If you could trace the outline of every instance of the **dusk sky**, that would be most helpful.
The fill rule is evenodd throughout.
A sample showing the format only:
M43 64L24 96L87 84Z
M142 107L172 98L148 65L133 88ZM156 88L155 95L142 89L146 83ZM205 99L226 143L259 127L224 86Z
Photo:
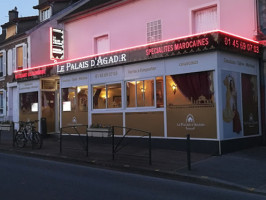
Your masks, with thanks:
M0 25L2 25L8 22L8 11L14 9L15 7L16 6L19 13L19 17L24 17L38 15L38 13L36 9L33 9L33 6L38 5L39 0L3 0L1 1L0 12ZM1 27L0 26L0 35L2 31Z

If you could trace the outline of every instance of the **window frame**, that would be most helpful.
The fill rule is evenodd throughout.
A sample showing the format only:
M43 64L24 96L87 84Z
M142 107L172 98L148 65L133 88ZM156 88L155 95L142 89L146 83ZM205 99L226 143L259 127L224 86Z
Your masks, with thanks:
M110 36L110 34L108 33L104 33L106 34L97 35L93 37L94 51L95 54L103 54L108 52L111 51ZM99 38L105 38L103 37L107 37L107 40L108 50L101 52L98 51L98 44L97 42Z
M1 62L0 65L2 65L2 72L0 69L0 78L7 76L6 75L6 52L7 51L3 50L1 51L0 52L0 56L2 59L0 61Z
M110 82L112 83L108 82L110 83L99 83L91 85L91 110L93 111L108 110L106 111L115 110L119 110L123 109L124 101L122 89L123 87L122 82ZM93 93L94 87L97 86L104 86L105 90L105 96L107 97L108 95L108 87L106 86L113 85L115 84L120 84L121 88L121 94L120 92L121 100L121 107L112 108L108 108L108 97L107 99L106 97L105 104L105 108L94 108Z
M194 7L190 9L189 22L190 35L191 34L196 34L195 31L195 22L194 20L195 12L214 7L218 8L217 9L217 27L216 29L220 30L220 3L219 1L217 2L212 2L208 3L198 6Z
M28 62L27 58L27 54L28 48L27 50L27 45L26 43L23 43L16 45L14 49L13 50L14 57L13 58L13 71L15 70L19 70L27 68L27 62ZM22 49L22 66L17 66L17 62L18 64L17 60L18 56L17 53L17 49L21 47Z
M52 14L52 10L50 5L49 7L45 7L44 9L40 10L40 21L42 22L48 20L50 17L51 19Z
M149 77L151 78L146 78L136 79L126 80L124 81L125 89L125 98L122 99L125 99L127 95L127 86L126 88L127 82L135 82L135 106L133 107L128 107L126 103L125 104L125 109L142 109L157 108L157 104L156 91L156 77ZM154 105L152 106L138 106L137 95L137 82L140 81L144 81L146 80L153 80L153 93Z
M147 43L151 43L161 41L162 39L162 21L160 18L159 20L151 21L146 23L147 37ZM153 35L154 32L156 32L158 33ZM157 39L156 39L153 37L157 37ZM156 22L156 26L155 24ZM159 27L160 25L160 29Z

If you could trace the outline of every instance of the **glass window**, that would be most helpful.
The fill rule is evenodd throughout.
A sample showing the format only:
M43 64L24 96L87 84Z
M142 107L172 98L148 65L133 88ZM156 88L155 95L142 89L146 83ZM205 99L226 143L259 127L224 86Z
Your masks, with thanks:
M147 23L147 42L150 43L159 41L163 38L162 37L161 20L156 20L158 21L155 21Z
M211 72L197 72L199 73L194 73L174 75L168 76L166 78L167 100L167 106L184 105L196 104L198 105L213 104L214 100L213 77L213 73Z
M127 101L127 107L136 107L136 93L135 89L136 81L128 81L127 83L126 81L126 85Z
M3 54L0 54L0 76L3 76L3 71L4 63Z
M62 126L68 126L74 123L81 124L88 124L88 86L79 86L77 87L63 88L61 93L62 97Z
M4 109L4 105L3 107L4 103L4 96L2 90L0 93L0 114L1 116L4 112L3 113Z
M76 96L75 92L76 88L63 88L62 91L62 97L63 107L63 111L71 111L75 110L76 100Z
M107 85L107 97L108 95L107 104L107 108L121 108L122 106L121 89L121 84L119 83L115 84L113 84Z
M208 31L217 29L217 8L215 5L214 7L210 7L205 9L199 10L194 12L194 33L198 33Z
M121 88L121 84L119 83L114 83L116 84L99 85L93 86L93 109L97 109L116 108L121 108L122 106Z
M21 47L17 47L16 50L16 63L17 69L22 69L23 67L23 46L19 46Z
M149 107L154 106L154 79L151 79L149 80L130 81L126 82L127 96L127 107L136 107L137 104L137 107Z
M163 77L157 77L156 80L156 100L157 108L165 107L164 106L164 92L163 81Z
M24 114L25 113L29 113L38 112L38 92L31 92L29 93L21 93L20 96L20 113Z
M79 86L81 87L77 87L78 104L78 110L82 112L87 112L88 110L88 87L86 86Z
M40 19L42 21L49 19L51 16L51 7L49 7L43 10L41 10Z

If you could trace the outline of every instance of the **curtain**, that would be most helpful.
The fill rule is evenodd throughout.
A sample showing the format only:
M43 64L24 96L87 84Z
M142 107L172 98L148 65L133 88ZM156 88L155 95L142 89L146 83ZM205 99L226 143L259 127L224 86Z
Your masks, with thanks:
M212 95L212 92L210 88L211 86L211 81L209 77L211 72L202 72L198 73L192 73L180 75L171 75L172 78L175 83L183 95L188 98L188 99L193 101L197 100L200 96L204 96L207 100L211 99Z

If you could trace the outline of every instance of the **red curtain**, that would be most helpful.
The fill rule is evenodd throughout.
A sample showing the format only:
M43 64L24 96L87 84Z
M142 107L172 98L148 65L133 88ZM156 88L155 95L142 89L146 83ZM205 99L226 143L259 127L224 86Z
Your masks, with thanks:
M189 99L190 100L192 99L193 101L198 99L200 96L204 96L205 98L209 100L212 96L212 92L210 89L211 85L210 74L212 72L200 72L196 73L192 73L179 75L171 75L172 78L175 83L183 95Z

